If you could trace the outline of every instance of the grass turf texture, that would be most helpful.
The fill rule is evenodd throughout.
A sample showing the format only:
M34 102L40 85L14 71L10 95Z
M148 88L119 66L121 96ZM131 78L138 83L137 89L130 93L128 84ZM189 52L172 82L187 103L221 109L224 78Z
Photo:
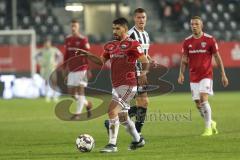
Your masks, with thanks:
M219 92L209 99L213 112L213 117L218 123L219 135L215 135L211 137L203 137L199 136L202 132L204 128L204 122L195 108L194 104L191 100L191 95L185 93L177 94L173 94L150 98L150 101L148 121L145 125L143 131L146 141L145 147L135 151L128 151L127 148L131 140L123 127L120 128L118 143L119 153L105 154L99 153L100 148L107 144L107 135L103 123L104 119L106 119L106 115L90 121L82 122L65 122L57 119L54 113L54 103L46 103L44 99L28 100L24 99L4 100L0 100L0 160L27 159L52 160L56 159L61 160L79 159L88 160L99 160L103 159L120 160L128 159L141 160L160 159L167 160L171 159L182 160L216 160L220 159L224 160L228 159L237 160L240 156L240 139L239 92ZM93 151L89 153L82 153L76 150L75 145L75 140L78 135L84 133L92 135L96 141L96 145ZM160 116L159 112L168 116L185 115L185 118L172 120L172 117L165 118ZM100 102L91 98L95 105Z

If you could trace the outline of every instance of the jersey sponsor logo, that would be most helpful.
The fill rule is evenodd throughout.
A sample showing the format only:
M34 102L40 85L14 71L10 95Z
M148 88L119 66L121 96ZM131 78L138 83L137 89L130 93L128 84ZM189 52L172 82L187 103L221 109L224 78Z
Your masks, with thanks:
M72 47L68 47L67 50L71 51L75 51L79 49L80 48Z
M207 43L205 42L201 42L201 46L204 48L205 48Z
M111 53L110 58L124 58L126 56L123 54L112 54Z
M205 53L207 53L207 50L203 49L198 49L200 50L189 50L189 53L192 54Z
M76 41L75 43L76 45L80 45L81 42L80 41Z

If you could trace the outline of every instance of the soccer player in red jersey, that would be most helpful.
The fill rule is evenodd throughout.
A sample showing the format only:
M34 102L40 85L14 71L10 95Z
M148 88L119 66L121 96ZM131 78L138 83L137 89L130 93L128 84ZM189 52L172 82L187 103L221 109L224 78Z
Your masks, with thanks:
M212 82L213 77L212 64L212 55L221 70L221 78L223 86L226 87L228 86L228 81L227 77L225 73L224 66L218 50L218 45L214 37L210 35L203 32L203 23L200 17L194 16L191 20L190 26L191 24L192 35L186 38L183 43L183 47L182 52L183 52L178 80L178 84L183 84L184 80L184 73L187 66L189 66L190 82L190 86L192 94L192 98L195 102L198 109L205 121L205 130L202 136L210 136L218 133L216 126L216 122L212 120L212 116L211 109L210 105L208 101L208 95L213 95Z
M130 103L137 91L137 82L135 66L136 60L140 61L143 65L143 69L140 74L138 78L138 82L142 85L147 83L147 77L146 77L148 65L148 60L144 53L142 48L139 42L127 36L128 26L128 21L124 18L119 18L113 21L113 32L114 40L105 44L104 48L104 52L101 58L97 63L101 64L101 62L104 63L110 59L111 64L111 68L112 90L112 99L109 105L108 115L110 124L109 125L109 142L100 152L117 152L117 146L116 146L119 127L120 122L126 129L128 133L132 136L133 140L129 147L130 151L144 146L145 142L143 138L141 138L135 127L134 122L129 118L128 111L130 108L129 102ZM86 51L80 51L89 57L89 59L94 58L96 62L96 56Z
M64 42L65 48L64 62L67 63L68 70L70 71L68 75L67 74L67 79L68 93L72 95L76 98L76 105L77 103L76 114L71 118L75 119L79 119L84 105L86 105L86 106L89 118L91 115L91 110L92 104L91 102L86 100L84 92L84 89L87 85L87 83L88 61L86 57L77 55L75 52L79 49L89 50L90 46L87 38L80 34L79 30L80 26L79 22L76 20L72 20L71 23L71 30L72 34L66 37Z

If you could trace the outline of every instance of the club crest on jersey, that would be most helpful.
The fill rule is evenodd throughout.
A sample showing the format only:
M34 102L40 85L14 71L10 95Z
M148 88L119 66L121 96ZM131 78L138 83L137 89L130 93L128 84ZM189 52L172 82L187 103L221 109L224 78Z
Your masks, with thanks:
M201 42L201 45L204 49L206 46L206 42Z

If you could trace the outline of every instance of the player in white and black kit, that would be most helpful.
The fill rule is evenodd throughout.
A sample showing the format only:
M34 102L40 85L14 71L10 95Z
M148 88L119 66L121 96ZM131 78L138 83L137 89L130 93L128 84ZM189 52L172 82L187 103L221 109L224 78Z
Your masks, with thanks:
M143 8L137 8L134 12L134 19L135 25L128 31L128 35L133 39L137 40L140 43L145 55L146 55L150 63L154 62L153 61L149 55L148 53L150 45L150 39L148 33L143 29L145 29L147 17L146 12ZM138 86L138 90L136 98L136 105L131 107L129 111L128 112L130 117L136 117L135 125L138 132L141 136L141 130L146 116L147 108L149 101L147 94L143 86ZM139 74L142 69L142 64L138 62L136 64L136 74L139 75ZM108 130L109 123L106 119L105 124L105 125Z

